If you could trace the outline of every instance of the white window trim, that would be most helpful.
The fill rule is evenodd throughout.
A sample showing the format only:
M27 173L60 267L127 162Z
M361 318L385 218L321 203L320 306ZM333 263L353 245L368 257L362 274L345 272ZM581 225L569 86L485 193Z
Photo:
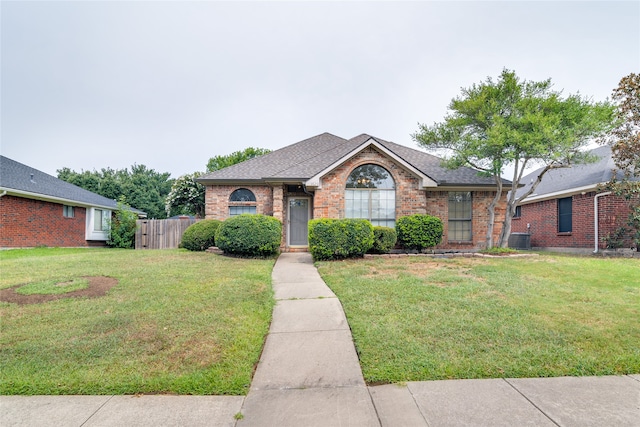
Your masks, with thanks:
M85 240L107 241L109 238L108 219L110 219L112 215L112 211L110 210L92 207L87 209L86 227ZM104 230L100 231L94 231L95 218L96 214L95 213L96 210L100 210L103 211L103 224Z

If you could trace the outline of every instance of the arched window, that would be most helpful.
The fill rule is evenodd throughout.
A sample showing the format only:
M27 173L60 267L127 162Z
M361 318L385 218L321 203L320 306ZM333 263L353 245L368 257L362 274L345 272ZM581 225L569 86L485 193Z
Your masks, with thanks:
M240 188L231 193L229 200L229 215L232 216L248 213L251 214L256 214L256 198L253 192L249 190L244 188Z
M375 226L395 227L395 183L390 173L382 167L374 164L365 164L354 169L347 179L345 194L345 218L361 218L368 219Z

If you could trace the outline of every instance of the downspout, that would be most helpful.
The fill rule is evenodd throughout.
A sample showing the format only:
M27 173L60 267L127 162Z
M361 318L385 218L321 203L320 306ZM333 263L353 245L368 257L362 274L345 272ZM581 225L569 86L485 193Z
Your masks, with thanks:
M593 254L598 253L599 249L599 238L598 233L599 233L598 210L598 198L602 196L606 196L612 193L609 191L602 193L596 194L594 197L594 237L595 235L594 249Z

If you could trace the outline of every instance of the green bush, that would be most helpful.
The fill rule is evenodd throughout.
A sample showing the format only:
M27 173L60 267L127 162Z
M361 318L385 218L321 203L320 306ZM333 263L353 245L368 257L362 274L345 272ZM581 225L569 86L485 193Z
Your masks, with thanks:
M402 248L420 250L436 246L441 242L443 234L443 224L440 218L424 214L416 214L399 218L396 223L396 229L398 242L404 247Z
M280 221L274 217L257 214L243 214L236 216L230 217L221 224L216 234L216 243L218 248L229 254L248 256L264 256L273 254L278 252L281 243L282 235L282 225Z
M371 249L374 243L374 238L373 227L369 221L361 219L317 219L309 221L309 249L314 259L319 260L326 260L362 256Z
M216 246L215 235L217 230L222 222L214 219L210 219L206 220L201 220L191 225L184 231L180 245L180 247L193 251L203 251L212 246Z
M135 245L135 235L137 226L137 222L138 217L125 202L124 197L121 197L117 203L118 207L114 214L112 219L109 220L109 238L107 242L107 246L118 248L132 249Z
M391 249L395 246L397 239L397 234L395 229L387 227L380 226L376 226L373 228L374 236L374 242L370 252L380 254L389 253Z

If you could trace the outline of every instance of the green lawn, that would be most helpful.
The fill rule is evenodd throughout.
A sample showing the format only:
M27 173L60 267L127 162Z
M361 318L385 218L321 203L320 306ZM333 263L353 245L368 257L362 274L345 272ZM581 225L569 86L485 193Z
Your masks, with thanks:
M551 255L545 254L539 257L525 258L470 258L436 259L423 257L387 258L317 263L320 273L342 302L351 327L366 381L370 383L381 383L458 378L531 377L598 375L640 373L640 262L636 259L610 259Z
M76 298L22 306L0 302L0 394L123 394L146 393L211 394L246 394L270 323L273 305L270 274L275 260L239 259L181 250L143 251L108 249L45 249L0 251L0 288L29 283L36 292L51 293L52 283L71 281L82 276L111 276L120 282L104 296L96 299Z

